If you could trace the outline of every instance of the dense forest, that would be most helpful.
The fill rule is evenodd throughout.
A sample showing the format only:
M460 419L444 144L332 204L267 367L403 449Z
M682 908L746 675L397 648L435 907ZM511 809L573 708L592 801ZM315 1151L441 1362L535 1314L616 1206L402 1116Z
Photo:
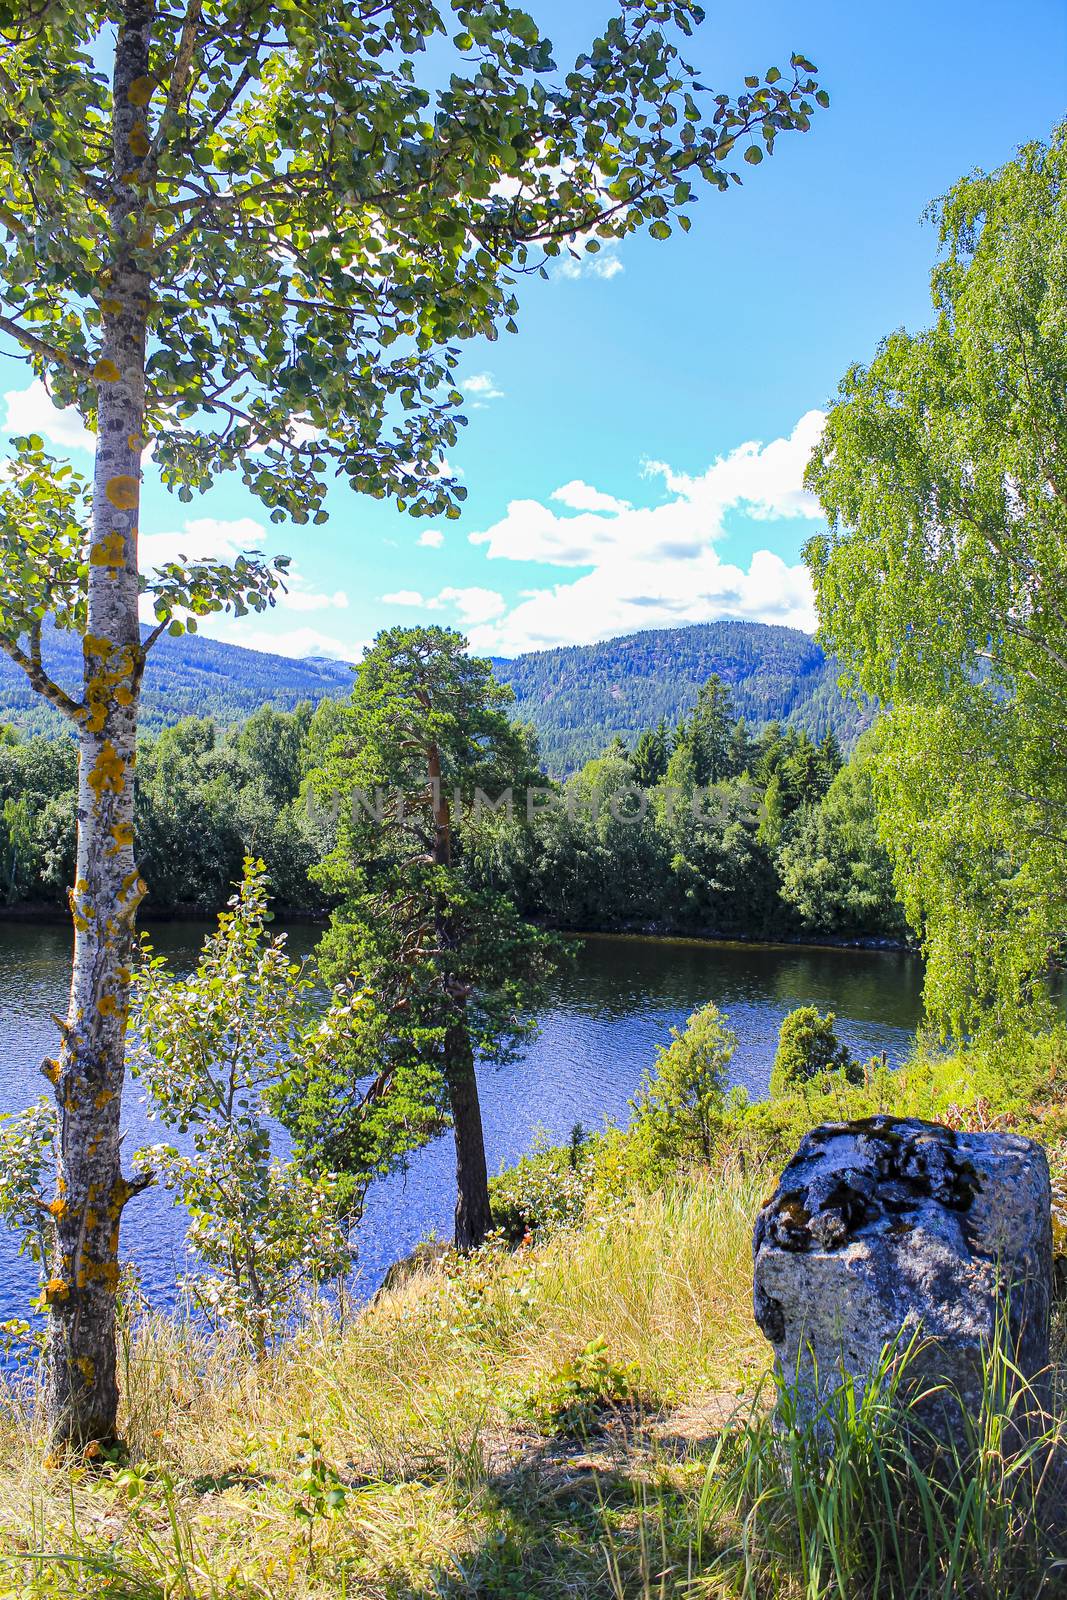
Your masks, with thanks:
M155 732L188 716L209 717L220 726L230 726L246 719L262 704L290 712L306 700L314 704L324 697L344 695L352 684L352 667L345 662L322 657L298 659L214 641L194 632L175 637L165 635L156 642L149 659L142 688L141 719L146 729ZM0 719L23 732L64 733L63 717L34 692L22 671L7 657L0 654ZM55 683L73 688L84 673L81 641L69 633L47 626L42 635L42 659Z
M869 723L871 714L841 695L837 682L840 668L807 633L782 626L727 620L667 629L654 629L593 644L533 652L511 660L493 660L497 677L514 688L520 713L537 727L543 761L550 772L564 775L601 751L616 733L629 743L662 718L672 723L690 707L701 685L715 672L730 689L736 713L757 726L777 720L806 731L816 742L832 731L847 747Z
M655 929L750 937L795 934L898 937L905 933L885 855L877 840L866 758L869 734L847 765L832 731L816 744L805 731L772 722L755 732L738 716L731 690L713 675L676 720L643 728L629 743L618 735L562 784L538 774L538 734L522 724L534 786L529 796L516 789L510 810L470 816L462 834L473 872L513 898L524 914L566 929ZM323 913L330 905L314 869L333 846L337 818L308 795L306 779L335 735L343 705L332 699L283 711L264 705L238 727L188 716L143 741L138 763L137 829L150 913L186 908L212 912L225 902L248 854L265 860L276 902L292 911ZM0 743L0 894L3 903L63 906L73 872L76 759L72 742L7 729Z
M752 622L722 621L645 632L592 644L492 660L496 678L514 690L519 715L537 729L541 758L549 772L561 777L601 752L617 733L629 743L662 718L674 723L692 703L700 686L714 672L729 686L737 713L758 726L776 720L807 731L817 741L831 730L847 748L870 720L868 713L838 692L838 665L807 635L794 629ZM291 713L302 703L346 696L352 685L351 664L323 657L297 659L222 643L197 634L159 638L148 660L142 689L141 722L153 734L187 717L211 718L221 729L241 723L263 705ZM14 663L0 653L0 718L23 733L63 732L63 718L37 695ZM81 644L69 634L49 627L42 638L42 658L57 684L75 686L82 672Z

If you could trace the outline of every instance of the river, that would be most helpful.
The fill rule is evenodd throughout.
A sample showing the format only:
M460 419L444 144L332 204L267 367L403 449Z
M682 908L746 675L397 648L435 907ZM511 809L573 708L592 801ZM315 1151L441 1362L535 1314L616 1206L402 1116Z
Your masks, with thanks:
M540 1032L519 1062L479 1073L490 1171L528 1151L539 1130L564 1139L577 1121L596 1129L606 1117L625 1122L628 1102L661 1042L696 1009L711 1000L727 1013L739 1040L732 1077L755 1097L766 1090L780 1022L789 1010L809 1002L837 1014L840 1035L861 1058L884 1050L897 1062L910 1045L920 1012L921 967L916 957L896 952L797 946L705 943L684 940L591 936L564 976L540 1019ZM0 1114L21 1108L48 1088L38 1071L42 1059L57 1052L57 1036L51 1013L64 1013L69 979L69 933L58 925L0 923ZM389 1264L432 1231L448 1235L453 1203L451 1138L447 1135L413 1157L409 1169L372 1187L360 1236L359 1289L373 1291ZM130 1204L123 1225L124 1251L136 1264L145 1294L158 1307L172 1303L177 1273L185 1268L182 1213L162 1190L149 1190ZM0 1320L23 1314L36 1282L33 1266L16 1255L11 1235L0 1227ZM190 965L206 924L176 921L152 927L153 942L180 968ZM125 1108L126 1150L160 1141L164 1131L148 1120L137 1084L129 1084ZM319 930L299 925L289 931L294 954L310 953Z

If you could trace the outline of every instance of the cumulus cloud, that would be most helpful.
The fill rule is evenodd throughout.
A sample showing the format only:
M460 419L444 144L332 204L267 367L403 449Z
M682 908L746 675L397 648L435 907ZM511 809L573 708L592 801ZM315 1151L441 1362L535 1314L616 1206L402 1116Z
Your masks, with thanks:
M152 532L141 531L139 542L140 565L146 573L166 563L186 558L191 561L209 559L232 560L240 554L255 550L263 551L267 536L265 527L253 518L222 519L204 517L187 519L180 530Z
M342 590L337 590L332 593L314 590L300 572L290 569L288 584L288 592L280 603L288 610L300 612L316 611L330 609L347 609L349 604L347 593Z
M629 503L597 489L576 478L552 491L551 498L576 511L619 513L630 509Z
M492 401L504 397L504 391L498 387L494 378L490 371L468 375L458 381L458 386L465 396L469 397L473 408L478 409Z
M361 659L368 641L342 639L309 627L303 627L273 632L266 628L230 618L215 617L202 620L198 631L216 640L254 650L299 659L311 656L325 657L354 663Z
M657 505L635 507L576 479L560 487L550 498L575 513L569 516L538 500L511 501L502 520L469 536L492 559L535 561L557 567L592 569L576 579L525 592L515 607L475 625L471 641L477 649L509 654L649 628L732 616L811 629L816 622L810 580L804 564L789 564L768 550L756 550L745 567L722 560L714 545L726 535L726 513L736 510L758 521L780 518L817 519L821 514L817 501L803 489L802 473L825 418L814 410L801 418L788 438L744 444L715 460L702 475L681 474L662 462L647 465L648 476L661 479L668 496Z
M207 517L187 519L181 530L142 533L139 539L141 568L147 573L172 561L213 559L231 562L241 555L255 551L265 553L268 532L255 518L220 519ZM287 592L279 595L271 616L281 617L286 614L348 609L348 594L340 588L331 592L316 589L296 565L290 567L286 578ZM265 639L276 637L259 629L243 629L241 619L220 617L202 621L201 631L233 643L244 644L253 633ZM323 635L315 635L331 644L331 649L318 652L350 658L351 646ZM142 620L154 621L150 596L144 596L141 604ZM302 637L310 638L315 630L297 629L287 636L298 645ZM295 647L277 652L292 655L310 653ZM275 648L266 644L248 644L248 648Z
M62 408L55 406L43 382L35 378L27 389L6 391L4 397L6 404L6 429L8 433L38 434L50 445L63 451L74 450L92 452L95 448L95 437L85 426L75 407Z
M669 491L714 518L733 505L743 507L748 515L758 519L796 516L814 518L822 516L817 499L802 487L803 472L825 425L825 413L813 409L802 416L789 436L763 445L754 441L743 444L714 462L704 474L695 477L674 472L668 464L649 461L645 469L648 474L661 477Z
M434 612L451 611L456 619L465 626L486 623L503 614L507 607L504 597L493 590L477 586L461 587L448 586L434 596L424 596L416 590L400 590L385 594L381 598L383 604Z
M580 253L576 256L568 252L557 258L555 270L557 276L570 280L593 277L607 281L624 272L624 265L618 254L618 241L613 240L605 241L598 252L588 253L581 248L582 241L589 235L579 235L575 243Z
M420 535L417 542L420 547L438 549L444 544L444 533L440 530L431 528L423 531Z

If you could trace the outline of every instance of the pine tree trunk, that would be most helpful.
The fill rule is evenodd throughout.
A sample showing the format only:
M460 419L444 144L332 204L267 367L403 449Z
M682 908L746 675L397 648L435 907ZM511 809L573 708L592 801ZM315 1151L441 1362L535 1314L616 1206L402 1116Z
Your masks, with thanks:
M484 1240L491 1226L491 1216L483 1129L474 1060L468 1030L464 1021L449 1029L445 1042L445 1072L455 1139L457 1194L455 1213L455 1245L460 1250L476 1249Z
M444 1047L444 1073L449 1099L455 1141L457 1196L455 1214L455 1244L460 1251L479 1247L492 1225L483 1129L473 1053L467 1019L465 993L455 989L450 998L459 1015L446 1032ZM427 770L434 826L433 859L437 866L451 867L453 842L451 809L443 788L441 759L437 745L431 745L427 753ZM456 935L446 908L439 908L436 920L438 943L444 950L455 943Z
M114 1439L117 1413L115 1322L120 1217L126 1201L139 1186L123 1179L120 1161L120 1117L131 961L134 953L136 911L145 889L135 865L133 817L138 694L143 663L138 620L137 529L144 416L144 373L149 284L129 259L145 197L138 175L147 145L144 92L153 14L152 0L125 0L116 48L114 79L115 200L111 208L112 256L101 285L102 339L96 371L98 402L87 627L84 643L85 707L79 738L77 878L70 896L75 942L70 1003L59 1061L45 1067L55 1084L60 1129L52 1259L46 1293L50 1316L46 1361L46 1408L54 1442L81 1447Z

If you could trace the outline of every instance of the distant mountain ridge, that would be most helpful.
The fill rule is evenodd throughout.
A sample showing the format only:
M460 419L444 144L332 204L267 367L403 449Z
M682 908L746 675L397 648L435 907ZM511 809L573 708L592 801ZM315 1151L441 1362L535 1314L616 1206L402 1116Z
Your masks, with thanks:
M218 642L194 633L175 638L163 635L149 655L142 692L141 725L147 731L155 731L186 716L210 716L224 726L245 720L261 705L267 702L282 710L291 710L300 702L347 695L352 684L352 665L328 658L297 659ZM0 654L0 720L25 730L54 731L58 718L29 687L20 669ZM77 692L82 678L81 644L74 636L51 629L44 640L43 661L53 677L63 686Z
M848 745L868 723L871 716L842 695L837 685L840 668L810 636L794 628L743 621L720 621L641 632L589 645L564 647L493 661L497 676L515 690L519 716L537 727L544 763L554 775L568 771L600 752L617 734L629 745L646 728L664 718L670 725L691 708L701 685L715 672L730 689L736 713L755 727L777 720L805 730L817 740L831 730Z
M796 629L753 622L722 621L647 631L587 645L558 648L492 660L497 676L515 690L517 715L537 727L544 762L552 774L563 774L599 752L618 734L628 744L662 717L671 724L690 708L702 683L715 671L730 688L737 713L756 727L776 719L804 729L817 739L831 729L848 744L870 717L840 694L836 683L838 668L810 636ZM149 733L189 715L210 716L223 725L242 721L264 702L289 711L300 702L347 695L352 679L352 665L328 658L295 659L188 635L160 640L149 657L142 697L142 725ZM59 718L30 689L18 667L0 655L0 719L28 731L55 731ZM81 675L81 651L77 639L52 631L45 641L45 662L55 679L76 691Z

